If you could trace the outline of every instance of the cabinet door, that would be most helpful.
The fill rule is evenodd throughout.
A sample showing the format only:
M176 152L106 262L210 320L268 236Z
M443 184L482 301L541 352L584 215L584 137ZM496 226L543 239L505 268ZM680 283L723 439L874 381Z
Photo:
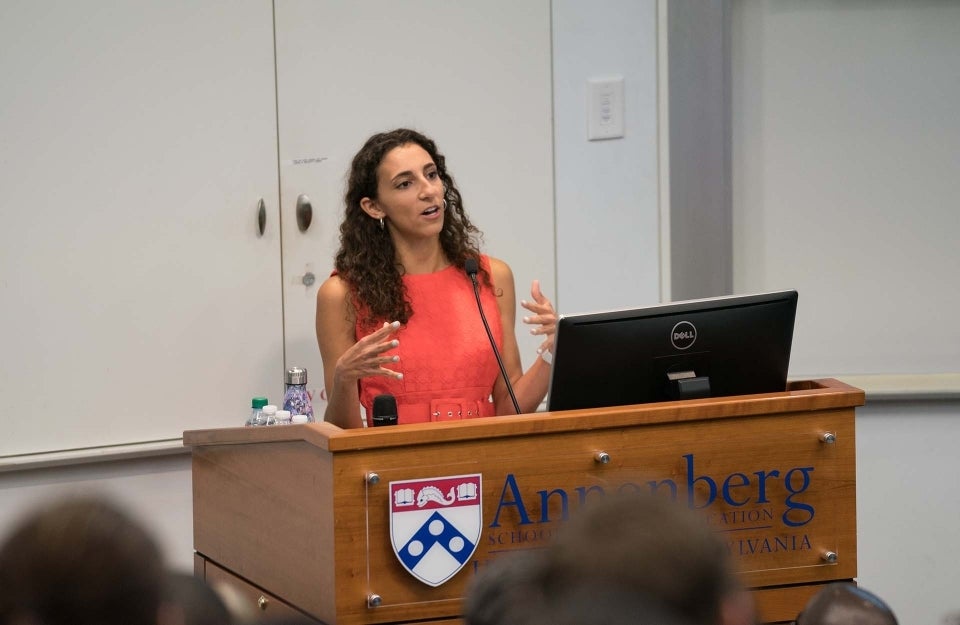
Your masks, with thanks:
M467 3L432 0L362 3L288 0L276 6L279 129L283 226L284 307L287 365L307 366L318 412L322 410L322 365L315 337L315 295L318 284L330 274L338 240L346 175L350 160L370 134L402 126L418 129L436 140L461 191L471 220L484 232L484 251L508 262L514 271L518 299L529 298L530 281L537 277L548 296L555 293L553 206L550 0L523 2L501 0ZM294 214L299 195L309 196L313 207L313 222L305 234L299 231ZM523 309L518 309L518 336L525 365L531 364L539 341L519 322ZM314 273L317 282L304 285L302 275Z
M272 9L268 0L152 0L133 2L13 1L0 3L0 211L0 299L2 303L0 386L6 413L0 456L179 438L184 430L243 424L253 393L279 400L282 389L282 331ZM258 199L266 203L266 230L257 234Z

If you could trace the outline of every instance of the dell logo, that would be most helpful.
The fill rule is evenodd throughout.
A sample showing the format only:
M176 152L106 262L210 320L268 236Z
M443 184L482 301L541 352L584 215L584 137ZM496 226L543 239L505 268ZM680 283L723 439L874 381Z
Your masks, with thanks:
M679 350L684 350L690 348L694 343L697 337L697 331L695 326L691 323L687 321L681 321L674 326L671 332L671 342L674 347Z

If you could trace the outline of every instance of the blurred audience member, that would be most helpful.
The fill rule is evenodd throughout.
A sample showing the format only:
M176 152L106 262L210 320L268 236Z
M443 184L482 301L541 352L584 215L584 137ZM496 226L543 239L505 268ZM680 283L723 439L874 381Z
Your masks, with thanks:
M796 625L898 625L897 619L888 605L876 595L853 584L839 582L830 584L818 592L809 600L796 620Z
M745 614L742 605L747 596L741 589L733 568L734 564L724 542L700 515L673 501L652 495L610 496L593 503L571 520L548 550L551 573L548 582L557 589L574 588L586 581L612 588L620 588L654 597L689 622L704 625L747 625L741 622L725 622L725 617L734 616L752 621L753 613ZM737 609L725 609L732 603Z
M0 546L0 625L157 625L165 572L160 552L149 534L123 511L111 503L97 498L71 498L42 507L22 520Z
M544 621L546 616L544 612L551 602L545 595L542 579L546 572L545 559L540 551L520 551L502 555L487 565L472 579L465 596L464 605L464 625L535 625Z
M500 558L479 574L468 592L464 615L468 625L536 624L579 614L580 624L620 622L651 623L663 622L693 625L753 625L756 619L749 595L739 585L730 555L720 537L696 512L663 498L646 495L608 497L591 503L572 519L545 550ZM550 613L553 620L542 621L540 615ZM606 598L604 606L590 598Z
M466 625L695 625L685 620L658 600L646 594L630 591L624 588L610 588L585 580L575 587L554 595L546 583L549 573L544 552L518 552L503 556L492 563L471 584L465 601L464 618Z

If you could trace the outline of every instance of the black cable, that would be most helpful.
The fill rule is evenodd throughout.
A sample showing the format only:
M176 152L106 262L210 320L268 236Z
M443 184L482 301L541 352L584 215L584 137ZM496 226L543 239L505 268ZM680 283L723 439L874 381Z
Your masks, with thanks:
M484 312L480 297L479 286L476 275L476 271L470 272L471 267L467 267L467 272L471 279L473 286L475 296L482 321L498 364L507 389L514 407L516 414L521 414L520 408L510 381Z

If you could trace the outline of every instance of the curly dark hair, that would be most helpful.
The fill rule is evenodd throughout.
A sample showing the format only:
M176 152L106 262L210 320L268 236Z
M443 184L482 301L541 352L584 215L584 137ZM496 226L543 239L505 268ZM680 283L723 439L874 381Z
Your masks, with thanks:
M462 270L468 258L479 259L479 249L482 233L471 222L465 212L461 195L446 167L445 159L432 140L417 131L403 128L376 134L369 138L352 160L345 198L345 215L340 227L340 248L335 257L335 267L341 278L348 283L358 315L363 314L362 322L371 325L383 320L407 322L414 311L407 297L402 278L405 269L397 260L393 243L388 231L361 209L361 200L366 197L376 200L378 187L378 168L386 154L395 148L414 143L425 150L432 158L444 187L444 197L447 207L440 239L441 247L449 262ZM480 276L483 284L491 285L489 273L481 267Z

